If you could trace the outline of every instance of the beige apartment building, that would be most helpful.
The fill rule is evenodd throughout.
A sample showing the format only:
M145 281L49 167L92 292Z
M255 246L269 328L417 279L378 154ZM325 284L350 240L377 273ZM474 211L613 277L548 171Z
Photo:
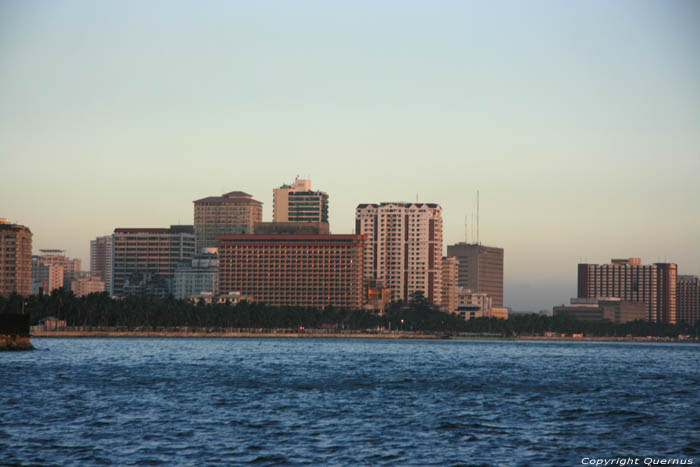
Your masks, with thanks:
M203 248L212 248L217 246L217 235L232 234L249 234L253 232L254 224L262 221L262 202L253 199L251 195L240 191L234 191L218 196L211 196L194 201L194 226L196 238L196 248L198 252Z
M32 295L50 295L53 291L64 287L64 269L62 265L57 263L46 262L41 256L32 256Z
M442 275L441 279L442 285L441 307L444 312L453 313L456 311L458 302L458 261L456 257L442 257Z
M0 219L0 296L8 297L14 293L28 297L31 293L32 273L32 233L28 227L11 223L6 219Z
M421 291L430 302L440 306L442 291L441 285L442 267L442 214L440 205L432 203L411 203L390 202L377 204L359 204L356 210L356 233L367 237L364 255L364 279L366 284L373 283L381 284L391 290L392 300L401 300L408 301L414 292Z
M273 222L321 222L328 223L328 194L323 191L311 191L311 181L297 178L292 185L283 185L279 188L273 189Z
M457 257L459 264L458 282L460 286L475 292L488 294L493 299L493 307L503 307L503 283L504 261L504 250L501 248L485 246L480 244L472 244L461 242L447 247L447 255Z
M612 259L610 264L578 264L578 298L587 298L614 297L634 303L642 302L647 305L648 319L653 322L677 323L677 265L673 263L657 263L650 265L643 265L640 258L630 258L628 259Z
M40 264L47 266L60 266L62 269L62 281L56 288L64 287L66 290L70 290L72 281L79 277L81 269L81 260L76 258L70 258L66 256L66 250L58 249L39 249L40 255L33 257L33 265Z

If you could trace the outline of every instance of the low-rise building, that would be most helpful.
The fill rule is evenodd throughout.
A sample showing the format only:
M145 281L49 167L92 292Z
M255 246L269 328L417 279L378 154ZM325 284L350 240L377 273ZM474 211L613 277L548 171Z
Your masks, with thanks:
M624 323L639 320L648 320L648 309L645 303L639 302L630 302L614 297L606 297L602 298L572 298L569 305L561 305L553 307L553 316L565 316L582 321L609 321L615 323Z
M71 284L71 289L75 296L80 297L95 293L100 293L105 292L105 288L106 286L104 281L92 276L89 274L81 274L79 278L74 279Z
M493 307L491 310L491 317L493 318L504 319L508 320L509 313L508 308L498 307Z
M475 292L458 286L458 298L457 307L455 313L465 319L487 317L491 317L492 309L492 299L488 294Z
M204 293L215 295L218 293L218 256L216 248L204 248L201 253L197 254L190 260L181 262L176 268L174 276L174 296L178 299L184 299L190 297L197 297Z

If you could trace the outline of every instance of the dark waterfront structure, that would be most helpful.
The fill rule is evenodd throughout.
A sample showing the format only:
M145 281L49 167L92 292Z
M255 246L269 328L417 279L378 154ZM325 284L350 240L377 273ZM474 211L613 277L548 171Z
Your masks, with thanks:
M2 313L0 316L0 351L5 350L33 350L34 348L30 342L29 323L30 318L29 314L22 314Z
M676 323L677 319L676 307L677 271L677 265L673 263L655 263L651 265L643 265L640 258L631 258L627 259L613 259L610 264L578 264L578 298L616 297L626 301L646 303L649 320L653 322Z
M28 227L11 223L5 219L0 219L0 296L9 296L15 293L25 296L31 295L32 271L32 233Z
M696 275L678 275L677 304L678 321L687 323L693 325L700 319L700 276Z
M221 294L238 292L256 302L263 302L270 305L310 306L320 308L330 305L343 308L360 308L362 304L362 274L364 237L359 235L221 235L218 242L219 262L219 288Z
M195 236L193 225L174 225L169 228L116 228L113 237L113 296L144 295L162 297L172 292L172 280L177 266L181 261L191 259L194 255Z
M461 242L447 247L447 256L458 258L458 285L473 292L486 293L492 298L494 307L503 307L503 286L504 252L503 248L485 246L478 244L472 244Z

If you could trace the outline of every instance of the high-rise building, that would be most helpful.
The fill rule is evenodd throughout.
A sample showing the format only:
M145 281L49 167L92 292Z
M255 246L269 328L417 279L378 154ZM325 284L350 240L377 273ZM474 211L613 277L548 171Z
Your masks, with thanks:
M492 299L494 307L503 307L503 282L504 260L504 250L499 248L461 242L447 247L447 255L456 257L459 263L458 270L458 286L480 293L487 293Z
M113 286L112 295L117 296L135 295L166 296L172 292L172 281L176 267L181 261L193 258L195 250L195 238L193 225L174 225L169 228L116 228L113 235L113 272L112 276Z
M694 326L700 318L700 276L696 275L678 275L677 302L677 312L678 322L684 322Z
M249 234L253 232L254 224L262 221L262 202L253 199L251 195L240 191L234 191L218 196L212 196L194 201L194 226L196 234L196 248L198 252L203 248L212 248L217 246L217 235L228 234Z
M94 278L97 278L105 283L105 290L111 294L112 292L112 235L98 237L90 242L90 271Z
M32 294L35 295L39 294L50 295L53 291L64 287L64 266L56 262L46 261L40 256L36 255L32 257Z
M220 237L218 249L219 255L219 281L220 295L238 292L254 301L274 305L306 306L320 308L330 305L347 309L356 309L362 306L362 259L363 237L359 235L225 235Z
M458 260L454 257L442 257L442 276L441 274L442 291L441 306L443 311L450 313L454 313L457 308L458 294Z
M311 181L296 178L293 185L283 185L279 188L273 189L273 222L323 222L328 223L328 194L323 191L311 191Z
M11 223L6 219L0 219L0 296L9 296L15 293L25 296L31 295L32 271L32 233L28 227Z
M646 304L648 312L648 319L653 322L675 323L677 319L676 309L677 265L672 263L657 263L650 265L643 265L640 258L631 258L627 259L613 259L610 264L578 264L578 298L587 298L614 297L631 302L641 302Z
M194 255L191 260L184 261L176 267L174 278L174 296L178 299L186 299L208 293L215 297L218 293L218 256L216 248L205 248L199 253Z
M62 271L63 282L57 287L62 287L67 290L71 290L71 283L74 279L78 278L81 270L81 260L76 258L70 258L66 256L66 250L58 249L40 249L40 255L33 257L34 264L40 263L46 266L50 265L61 266L63 273ZM53 289L44 293L50 293Z
M382 203L378 204L359 204L356 210L356 233L367 236L364 258L364 278L366 283L380 283L391 290L393 300L408 301L415 292L421 291L430 302L439 305L441 300L442 221L440 205L431 203Z

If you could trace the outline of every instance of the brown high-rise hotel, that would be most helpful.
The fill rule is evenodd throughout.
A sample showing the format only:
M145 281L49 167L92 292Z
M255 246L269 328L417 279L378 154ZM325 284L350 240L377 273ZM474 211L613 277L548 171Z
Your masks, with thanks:
M252 301L275 305L307 306L321 308L329 305L349 309L361 308L362 302L362 261L363 237L359 235L223 235L219 237L218 249L219 257L219 283L220 293L238 292Z
M447 255L456 257L459 263L458 268L458 285L474 292L488 294L494 307L503 307L503 301L504 250L499 248L461 242L447 247Z
M196 236L196 248L198 252L203 248L216 247L217 241L217 235L228 234L249 234L253 232L254 224L262 221L262 203L254 199L249 194L239 191L234 191L218 196L212 196L194 201L194 225Z
M32 269L32 234L29 228L21 225L13 224L5 219L0 219L0 296L9 296L15 293L25 296L31 295Z
M647 306L650 321L659 322L676 323L677 319L676 297L677 287L677 265L672 263L656 263L652 265L642 265L640 258L613 259L610 264L578 264L578 298L594 298L615 297L632 302L644 302Z

